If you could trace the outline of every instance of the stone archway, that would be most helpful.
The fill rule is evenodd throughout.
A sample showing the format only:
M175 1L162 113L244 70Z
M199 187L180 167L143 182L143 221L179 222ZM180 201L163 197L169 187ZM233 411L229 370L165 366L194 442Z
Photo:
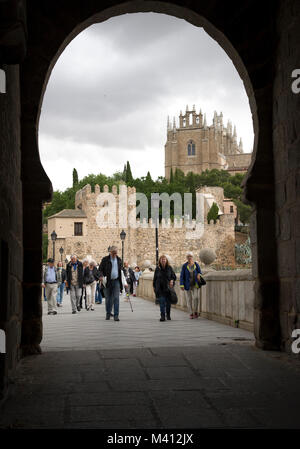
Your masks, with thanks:
M265 349L276 349L280 348L279 300L275 237L275 215L272 128L272 95L274 72L275 27L273 18L276 12L272 1L265 14L257 14L261 9L261 2L256 1L248 2L237 9L236 5L221 3L216 1L187 4L182 0L164 2L144 1L140 0L122 3L113 0L106 2L106 9L100 6L98 2L77 0L54 3L50 0L46 0L38 6L33 2L27 1L28 46L27 56L21 67L21 114L23 209L24 262L22 346L24 354L40 352L40 342L42 338L42 313L40 299L41 263L42 258L41 211L42 201L50 200L52 189L51 184L40 163L37 136L40 110L44 92L54 64L68 43L81 31L90 25L121 14L137 12L152 12L168 14L184 19L196 26L202 26L208 34L218 42L232 60L243 81L249 100L253 118L255 137L253 158L245 185L245 198L255 207L252 219L252 239L254 259L253 273L256 280L255 328L256 345ZM257 247L261 249L258 255Z

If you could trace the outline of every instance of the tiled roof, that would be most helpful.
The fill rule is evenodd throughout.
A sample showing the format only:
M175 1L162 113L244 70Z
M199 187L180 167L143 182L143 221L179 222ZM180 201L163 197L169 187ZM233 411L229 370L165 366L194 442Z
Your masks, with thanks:
M86 216L85 212L79 209L65 209L61 211L47 218L59 217L60 218L86 218Z

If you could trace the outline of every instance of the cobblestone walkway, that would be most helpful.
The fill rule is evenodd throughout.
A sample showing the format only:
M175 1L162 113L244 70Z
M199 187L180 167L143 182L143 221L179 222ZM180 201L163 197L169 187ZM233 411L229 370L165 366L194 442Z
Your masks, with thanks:
M299 365L284 354L260 351L254 347L252 333L202 319L189 320L187 314L178 310L172 311L172 322L159 323L159 310L153 303L133 297L133 314L128 303L121 302L120 322L105 321L104 305L97 305L94 313L83 310L74 316L70 312L69 299L65 296L64 305L56 316L44 315L43 355L23 358L9 397L0 413L0 428L102 428L106 429L149 428L300 428L298 408L300 398Z

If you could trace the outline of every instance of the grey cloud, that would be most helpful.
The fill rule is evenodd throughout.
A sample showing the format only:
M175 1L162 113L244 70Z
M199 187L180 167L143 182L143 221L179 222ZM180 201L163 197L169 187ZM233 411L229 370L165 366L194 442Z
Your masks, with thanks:
M163 148L165 141L165 124L167 114L179 115L180 109L185 109L186 103L194 104L205 113L205 105L214 104L213 108L219 111L222 106L224 116L230 118L230 114L243 118L250 114L246 96L240 79L231 62L222 49L201 29L195 27L182 20L163 15L151 14L132 14L111 19L106 22L92 26L77 37L60 57L49 80L43 104L40 122L40 134L44 140L53 138L106 148L118 148L125 151L131 150L135 152L147 148ZM47 158L41 145L41 156ZM208 115L209 123L212 118Z

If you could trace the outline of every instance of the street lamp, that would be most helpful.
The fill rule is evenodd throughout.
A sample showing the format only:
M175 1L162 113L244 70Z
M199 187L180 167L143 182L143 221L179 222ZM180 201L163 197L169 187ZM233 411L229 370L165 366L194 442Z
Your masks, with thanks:
M55 242L57 238L57 235L55 231L53 231L51 235L51 239L53 243L53 259L55 262Z
M159 194L157 193L155 193L151 195L152 207L151 212L153 220L154 218L155 220L155 235L156 253L156 264L158 267L159 256L158 237L159 216L159 202L160 204ZM154 215L153 213L154 211Z
M122 243L122 266L123 268L124 260L124 241L126 237L126 234L124 230L122 230L120 234L120 236Z
M62 246L59 250L59 251L61 255L61 263L63 260L63 256L64 250Z

